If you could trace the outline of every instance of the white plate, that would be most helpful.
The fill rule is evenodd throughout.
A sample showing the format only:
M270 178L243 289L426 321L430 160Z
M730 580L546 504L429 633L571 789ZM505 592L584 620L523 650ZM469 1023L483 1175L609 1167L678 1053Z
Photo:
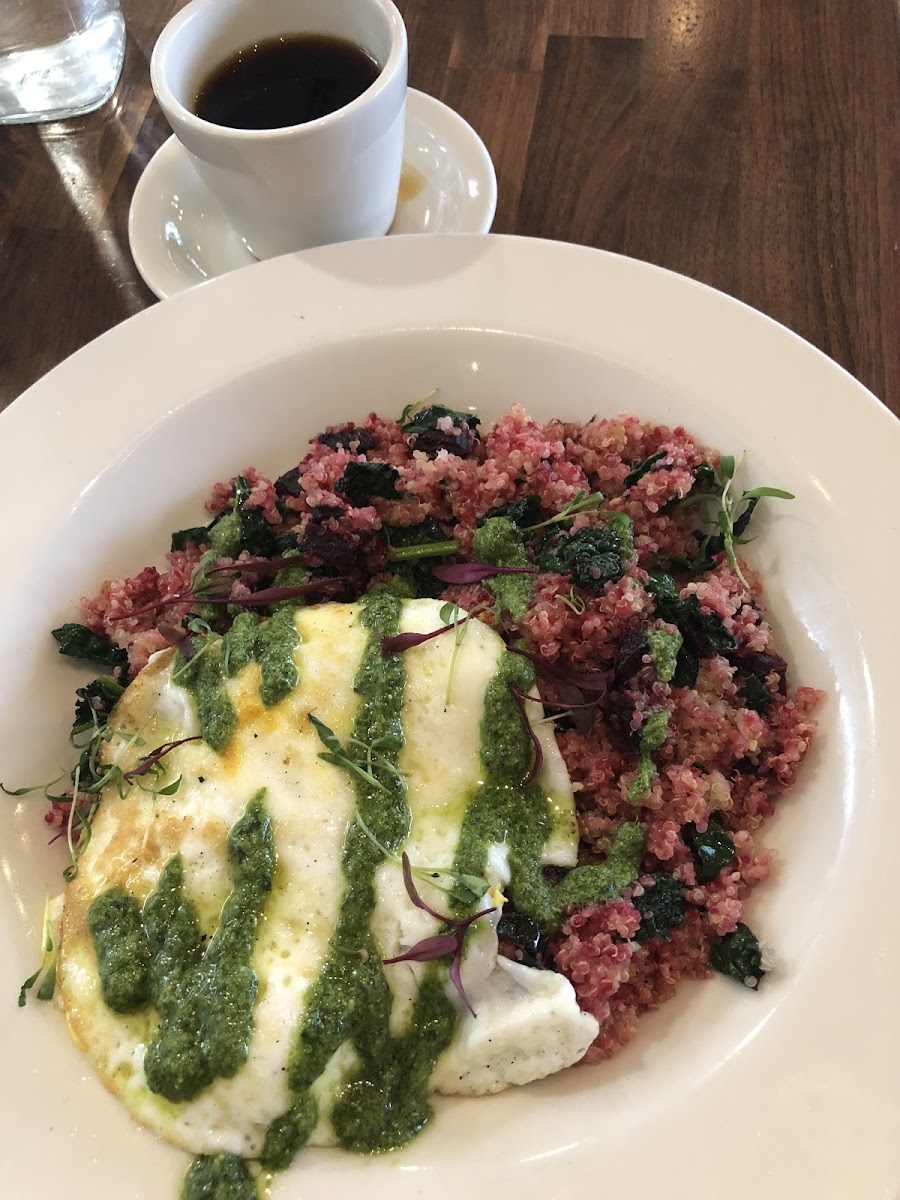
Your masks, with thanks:
M129 242L134 261L147 286L162 300L210 279L256 262L194 169L184 148L174 135L164 143L149 162L134 191L129 216ZM451 108L425 93L409 88L401 181L397 210L389 235L433 233L487 233L492 225L497 203L497 181L490 155L476 131Z
M900 1188L900 981L896 865L900 818L894 762L900 657L896 626L898 512L892 483L900 450L898 423L870 394L821 354L763 316L699 284L637 262L577 247L511 238L393 238L336 246L264 263L140 314L73 356L0 416L0 462L6 495L2 539L5 584L0 609L0 763L6 784L46 778L64 760L73 684L85 676L56 656L48 635L105 576L135 571L163 548L169 530L194 522L210 483L252 463L271 473L293 462L322 425L375 410L392 413L439 385L448 404L475 406L488 420L517 400L538 416L634 413L684 424L717 447L745 452L748 477L797 492L795 502L767 506L750 556L767 573L771 608L795 678L828 689L818 744L765 840L783 850L782 870L753 899L750 922L777 951L780 967L757 995L720 978L683 988L616 1060L490 1099L446 1102L428 1133L401 1154L375 1160L313 1150L276 1186L276 1198L314 1200L363 1194L375 1200L509 1197L548 1200L594 1195L746 1200L891 1200ZM51 1008L15 1008L17 985L34 967L36 930L45 888L57 888L63 855L47 848L40 802L11 801L0 834L4 1078L0 1107L5 1195L174 1200L186 1158L137 1128L91 1074Z

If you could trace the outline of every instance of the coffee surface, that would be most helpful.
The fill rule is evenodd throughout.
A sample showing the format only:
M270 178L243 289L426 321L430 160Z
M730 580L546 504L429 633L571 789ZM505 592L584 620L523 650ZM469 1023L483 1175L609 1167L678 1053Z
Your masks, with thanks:
M207 122L226 127L244 129L272 129L306 123L338 110L360 96L379 76L381 68L361 46L344 39L322 35L288 35L259 42L229 57L206 78L198 90L193 111Z

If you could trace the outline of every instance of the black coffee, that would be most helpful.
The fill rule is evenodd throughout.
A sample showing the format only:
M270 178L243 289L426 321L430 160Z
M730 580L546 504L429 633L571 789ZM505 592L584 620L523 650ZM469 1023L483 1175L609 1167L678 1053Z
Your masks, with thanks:
M198 90L194 110L202 119L221 126L244 129L271 129L309 122L335 111L357 98L377 79L381 69L372 57L358 45L340 38L321 35L291 35L262 41L235 54L215 69Z

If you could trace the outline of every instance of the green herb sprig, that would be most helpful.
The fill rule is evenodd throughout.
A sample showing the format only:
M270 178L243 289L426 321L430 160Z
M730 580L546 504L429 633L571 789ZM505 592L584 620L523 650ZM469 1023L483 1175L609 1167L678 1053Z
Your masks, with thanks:
M550 526L566 522L574 518L578 514L598 508L603 502L605 498L600 491L589 493L580 489L573 498L564 505L557 514L539 523L526 527L524 532L535 532Z
M43 978L36 994L36 998L44 1003L52 1000L55 991L56 973L56 956L50 912L51 903L49 897L46 897L42 921L41 942L41 961L37 970L22 984L18 997L18 1007L25 1007L27 1000L27 994L43 975Z
M380 752L382 745L387 739L376 739L369 744L352 737L344 744L327 725L311 713L307 715L326 751L318 754L319 758L336 766L340 767L382 793L389 794L389 790L377 777L375 773L376 767L386 770L401 781L406 782L402 772ZM348 751L347 747L354 747L365 754L365 766Z
M717 466L713 470L714 490L690 494L681 503L683 507L699 505L702 522L710 527L701 540L698 555L698 564L709 562L713 554L723 550L730 565L744 586L750 587L737 559L735 547L747 544L754 539L743 537L757 503L763 497L791 500L795 495L782 489L764 486L747 490L737 495L733 486L735 473L738 465L733 455L722 455Z

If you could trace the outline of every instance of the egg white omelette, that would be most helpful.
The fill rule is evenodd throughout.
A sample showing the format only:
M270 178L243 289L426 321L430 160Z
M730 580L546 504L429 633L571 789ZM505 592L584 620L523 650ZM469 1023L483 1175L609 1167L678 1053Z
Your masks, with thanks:
M110 720L109 755L125 772L163 743L203 735L165 755L165 782L181 781L170 796L143 787L144 775L132 776L123 796L107 787L59 920L58 994L71 1032L102 1079L137 1119L195 1155L225 1152L283 1168L305 1142L379 1151L408 1141L427 1120L429 1092L481 1094L534 1080L578 1062L597 1033L596 1020L580 1011L567 979L498 957L495 927L507 894L523 909L541 891L544 865L575 867L578 839L571 782L540 704L513 696L511 681L535 694L530 664L506 650L498 634L477 620L398 653L382 654L382 635L440 629L439 601L379 599L284 609L265 623L245 614L225 639L212 636L189 664L173 650L158 654L125 691ZM462 992L450 978L451 956L385 963L440 935L452 938L464 918L490 908L460 935ZM540 740L544 762L533 784L521 774L532 750L522 711Z

